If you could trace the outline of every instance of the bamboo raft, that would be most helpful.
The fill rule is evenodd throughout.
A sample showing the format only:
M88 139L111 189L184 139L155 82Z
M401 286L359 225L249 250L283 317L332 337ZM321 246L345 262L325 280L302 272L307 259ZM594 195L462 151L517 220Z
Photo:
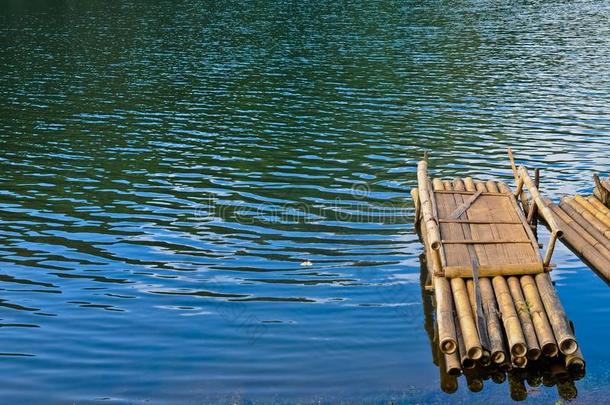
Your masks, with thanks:
M610 202L610 180L601 181L595 176L596 184L593 195L587 196L576 195L563 197L559 204L554 204L549 201L546 201L552 211L555 215L560 228L564 231L563 242L594 269L606 282L610 284L610 210L607 206Z
M433 291L435 310L435 344L442 374L455 377L464 373L469 380L473 369L494 370L503 373L510 370L525 370L527 366L551 362L565 369L584 373L585 362L568 319L553 286L548 273L553 267L550 261L556 241L564 234L556 221L554 214L540 195L535 184L524 167L514 168L517 189L514 194L505 183L490 181L482 182L470 178L449 180L429 179L427 172L427 159L418 164L418 187L411 192L416 208L416 225L425 248L426 289ZM551 237L544 257L530 225L538 213L551 229ZM529 191L531 202L525 196L525 188ZM516 196L522 197L520 206Z

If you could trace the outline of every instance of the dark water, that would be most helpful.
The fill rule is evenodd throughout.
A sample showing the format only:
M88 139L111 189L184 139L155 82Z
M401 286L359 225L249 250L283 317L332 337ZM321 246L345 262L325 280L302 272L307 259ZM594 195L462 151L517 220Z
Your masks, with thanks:
M441 393L425 330L418 260L422 249L413 231L409 189L415 185L415 162L430 149L432 174L503 178L512 183L505 148L513 145L521 162L543 169L542 188L549 197L590 189L592 172L607 172L610 165L610 1L453 2L193 1L0 1L0 5L0 396L3 403L123 403L294 402L390 402L485 401L510 402L507 385L487 383L482 393L472 394L464 387L451 396ZM563 246L558 247L553 277L587 359L587 377L577 383L579 404L609 401L610 354L603 347L610 339L610 289ZM530 388L529 400L550 403L559 398L555 388Z

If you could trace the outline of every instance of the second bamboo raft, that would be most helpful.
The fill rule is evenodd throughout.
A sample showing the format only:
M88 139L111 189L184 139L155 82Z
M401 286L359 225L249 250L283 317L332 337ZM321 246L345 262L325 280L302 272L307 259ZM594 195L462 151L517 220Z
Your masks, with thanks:
M564 197L558 205L547 201L550 208L555 215L560 226L564 232L563 241L569 247L579 256L583 258L606 282L610 284L610 209L603 204L596 194L587 197L576 194L577 195Z

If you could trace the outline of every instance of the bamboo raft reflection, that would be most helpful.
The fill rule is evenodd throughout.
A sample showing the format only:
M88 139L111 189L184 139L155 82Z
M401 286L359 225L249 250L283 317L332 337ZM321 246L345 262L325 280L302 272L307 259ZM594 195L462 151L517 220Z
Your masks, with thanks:
M471 178L448 180L428 179L427 162L425 158L418 166L418 188L411 191L416 209L416 225L425 248L422 260L422 285L426 315L426 327L431 341L433 358L441 373L441 388L448 393L457 391L457 377L463 374L471 391L481 391L484 381L490 379L499 384L507 380L514 400L526 399L525 384L557 385L563 399L576 396L574 381L585 376L585 362L575 336L573 326L567 317L549 276L554 245L563 233L549 205L540 195L536 185L524 167L514 168L517 190L513 193L505 183L475 181ZM551 237L544 256L532 229L533 221L538 214L551 229ZM527 198L525 189L532 198Z

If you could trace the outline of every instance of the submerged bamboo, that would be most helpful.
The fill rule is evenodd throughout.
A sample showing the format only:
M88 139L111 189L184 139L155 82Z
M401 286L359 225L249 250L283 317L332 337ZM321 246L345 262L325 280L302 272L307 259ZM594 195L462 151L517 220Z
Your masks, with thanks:
M524 298L519 279L516 277L509 277L507 281L512 298L521 324L527 347L527 358L530 360L536 360L541 356L541 351L535 331L532 319L530 315L529 308Z
M527 390L524 383L524 380L518 373L512 372L508 374L509 387L511 398L515 401L524 401L527 397Z
M446 369L447 374L453 376L458 376L462 374L462 370L459 357L457 351L451 354L445 354L443 353Z
M580 376L584 374L586 364L580 348L572 354L565 356L565 365L570 374L574 376Z
M503 277L498 276L493 278L492 282L496 297L498 303L508 342L510 354L514 357L524 357L527 352L527 348L521 327L519 319L515 310L514 306L506 281Z
M472 392L480 392L483 388L484 384L480 374L477 369L471 369L464 372L468 388Z
M577 389L573 381L568 379L568 380L558 382L557 386L558 394L563 400L568 401L574 400L577 396Z
M454 375L448 374L447 370L447 366L445 362L446 358L442 353L439 353L439 362L440 382L441 390L446 393L453 393L457 390L458 386L457 377Z
M552 285L549 275L546 273L534 276L544 306L558 344L559 350L566 355L574 353L578 349L578 345L570 327L569 322L562 305L556 294L555 290Z

